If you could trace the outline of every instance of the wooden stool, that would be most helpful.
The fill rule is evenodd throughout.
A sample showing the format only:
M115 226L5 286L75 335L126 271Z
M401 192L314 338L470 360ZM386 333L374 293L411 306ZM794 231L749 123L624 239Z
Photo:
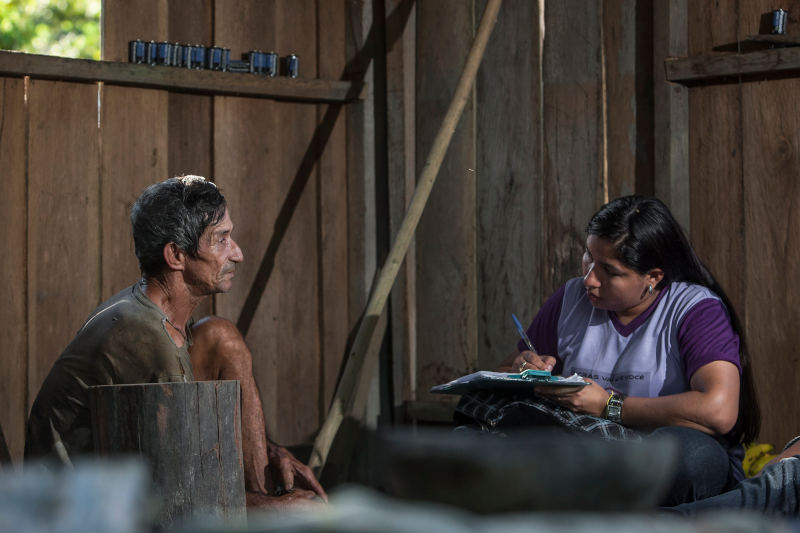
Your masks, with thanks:
M240 390L238 381L210 381L206 382L120 385L90 387L92 423L96 451L102 455L138 454L145 458L151 467L154 482L163 499L157 525L166 527L188 519L210 517L235 525L245 524L246 515L241 432Z

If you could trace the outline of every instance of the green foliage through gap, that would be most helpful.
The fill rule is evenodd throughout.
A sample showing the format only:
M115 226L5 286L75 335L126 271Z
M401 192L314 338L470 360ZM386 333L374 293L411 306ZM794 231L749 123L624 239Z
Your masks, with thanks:
M100 24L101 0L0 0L0 49L23 51L29 53L100 60Z

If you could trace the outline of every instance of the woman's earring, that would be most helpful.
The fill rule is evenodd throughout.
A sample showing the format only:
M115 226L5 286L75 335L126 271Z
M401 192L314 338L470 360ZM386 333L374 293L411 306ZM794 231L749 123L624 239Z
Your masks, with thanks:
M650 285L648 285L648 289L647 290L648 294L652 295L654 291L652 284Z

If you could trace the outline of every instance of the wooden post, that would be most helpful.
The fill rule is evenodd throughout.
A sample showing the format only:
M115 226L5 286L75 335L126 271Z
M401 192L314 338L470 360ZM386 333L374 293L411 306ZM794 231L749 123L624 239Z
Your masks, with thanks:
M96 451L102 455L139 454L149 461L155 485L161 494L162 504L157 520L160 527L174 525L182 519L212 517L237 525L244 524L246 517L241 438L240 390L238 381L212 381L206 382L118 385L90 387L92 422Z

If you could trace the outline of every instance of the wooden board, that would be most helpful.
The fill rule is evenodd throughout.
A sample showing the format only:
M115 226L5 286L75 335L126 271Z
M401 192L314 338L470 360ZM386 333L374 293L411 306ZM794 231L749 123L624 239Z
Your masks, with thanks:
M675 2L653 2L653 65L654 145L654 192L669 208L674 216L687 232L690 227L689 172L689 88L666 81L662 59L669 56L686 56L688 52L688 42L687 1Z
M161 91L105 86L103 90L102 108L100 117L102 150L101 212L102 216L102 298L106 299L139 279L140 273L134 250L130 220L130 209L137 197L149 185L166 179L168 155L167 106L167 94Z
M98 165L97 86L32 80L28 94L29 124L27 141L29 158L28 179L28 343L29 347L28 400L30 406L52 364L96 305L100 303L100 226Z
M745 226L742 255L734 270L745 275L746 326L763 416L761 440L780 447L797 433L800 426L800 412L793 403L785 400L800 393L800 384L796 372L798 364L796 324L800 318L800 311L795 304L800 292L790 281L792 273L800 269L800 215L796 207L800 197L798 166L800 162L800 96L800 79L775 80L741 84L742 180L744 207L742 214ZM752 19L758 20L759 13L771 11L771 3L761 0L740 3L739 37L756 33L758 27ZM793 1L784 8L794 13L800 12L800 2ZM742 233L736 233L734 239L742 241Z
M250 97L312 102L349 102L361 97L363 85L345 81L276 77L272 78L257 75L145 65L128 63L127 46L130 39L125 38L136 33L124 27L113 35L114 39L109 45L124 44L125 50L114 55L115 61L100 61L54 57L5 51L0 51L0 76L21 77L29 75L37 79L45 79L93 83L99 81L114 85L159 89L202 95L241 95ZM122 12L122 16L136 16L148 18L152 11L144 9L133 14ZM114 8L106 12L117 13L117 4L112 4ZM153 22L154 28L163 24ZM156 5L155 10L164 8ZM127 19L133 22L141 19ZM175 3L177 9L182 4Z
M797 168L800 163L800 125L798 121L800 80L776 80L742 85L743 172L742 177L745 210L739 215L744 217L745 229L743 242L744 256L739 259L736 269L746 276L745 294L748 337L764 419L761 440L781 446L796 434L800 423L800 413L794 403L785 400L800 393L800 382L797 378L798 361L796 325L800 317L800 311L795 304L800 292L790 281L791 273L800 268L800 215L796 207L800 197ZM734 238L742 241L742 234L737 234Z
M580 262L585 246L585 227L590 217L608 196L607 186L603 163L602 62L602 11L599 3L569 0L561 2L549 2L545 11L545 37L542 64L544 85L543 90L544 182L543 205L543 227L545 238L543 245L543 292L549 294L568 279L580 273ZM579 47L573 46L577 42L586 43Z
M387 0L385 4L386 14L386 89L387 173L389 212L389 223L391 239L395 239L414 190L416 181L415 123L415 72L416 10L411 0ZM393 404L396 410L401 409L406 400L416 399L417 387L416 251L413 241L409 246L404 263L399 271L390 299L393 376Z
M146 186L167 178L168 146L168 96L166 91L107 86L103 90L99 120L102 140L101 200L102 216L102 297L106 299L137 280L140 274L134 251L129 218L131 205ZM103 13L103 59L118 61L127 61L128 42L137 38L163 40L167 38L167 2L163 0L148 0L144 3L106 2Z
M234 226L233 237L243 250L244 262L238 266L233 288L229 293L216 297L216 313L238 323L253 354L253 373L261 392L268 434L276 439L278 412L278 379L275 371L281 355L277 351L277 316L281 311L273 287L281 285L274 275L276 250L269 247L281 198L275 161L281 157L279 142L279 126L275 114L276 103L267 101L252 101L240 98L216 97L213 105L214 145L213 174L226 197ZM276 11L273 3L250 1L217 5L214 11L215 42L231 49L232 54L238 54L252 47L267 50L275 49L274 35ZM262 20L260 31L246 21Z
M274 160L277 174L274 178L281 188L281 216L281 224L285 224L285 235L278 251L277 273L281 283L278 296L280 312L275 323L279 331L277 351L282 356L276 370L279 385L275 402L280 398L280 437L283 442L294 444L309 442L316 432L321 418L319 397L321 364L319 327L320 265L318 238L318 193L316 177L318 160L321 148L314 143L314 135L317 128L317 110L315 106L304 104L279 103L275 110L277 122L280 126L279 151ZM294 53L300 57L300 72L315 73L317 68L317 25L326 23L316 18L316 2L312 0L281 0L276 4L278 24L275 29L275 46L283 55ZM297 29L308 28L307 32Z
M632 0L609 0L603 3L603 58L605 66L605 98L607 169L609 199L635 193L653 194L653 139L652 54L648 53L652 42L653 15L651 3Z
M146 41L154 40L157 42L167 40L168 0L145 0L138 2L120 2L105 0L102 7L103 13L103 42L102 59L108 61L126 62L129 60L128 43L133 40L140 39Z
M8 452L14 460L21 460L24 444L24 429L27 412L27 382L28 360L26 317L27 273L27 225L26 168L27 150L25 89L23 80L0 78L0 170L0 175L4 188L4 193L0 198L0 210L7 215L0 231L6 250L3 260L0 264L0 276L6 280L5 303L0 310L0 338L3 344L3 355L0 359L0 374L3 378L3 385L0 389L0 426L7 437Z
M428 399L430 387L476 369L478 363L476 247L476 191L475 116L474 101L468 104L451 141L416 233L417 271L417 292L419 400ZM421 171L461 74L474 34L473 7L467 3L452 1L417 3L417 86L416 103L417 117L416 132L417 176Z
M167 102L168 114L168 155L166 177L188 174L200 175L213 180L213 98L209 96L180 94L170 91ZM168 38L169 42L213 44L213 0L174 0L168 3ZM214 298L207 298L198 306L193 315L197 319L213 313Z
M689 93L689 106L690 128L689 145L691 209L691 240L700 258L711 270L729 297L741 320L746 324L749 319L745 305L747 279L742 266L745 252L743 236L745 230L743 213L745 208L742 179L742 134L740 118L740 87L735 85L692 88ZM714 45L737 40L737 2L730 0L714 5L707 3L690 3L688 13L689 55L708 53ZM712 25L705 24L708 19L718 21Z
M346 55L347 59L346 78L365 81L366 93L364 99L347 106L346 112L347 134L348 198L348 230L349 320L351 324L357 324L366 308L370 289L378 267L376 213L375 109L376 87L375 67L371 59L379 53L380 43L376 35L376 28L373 24L373 3L347 2Z
M503 4L481 66L476 84L477 212L478 368L492 369L515 348L518 336L511 318L511 312L528 322L542 302L541 271L543 213L541 207L542 178L540 160L541 139L539 10L536 3L523 0L506 0ZM476 18L482 13L485 2L477 2ZM513 80L513 83L504 83L499 80Z
M234 236L244 250L245 258L232 293L218 298L217 312L238 322L253 353L255 378L260 388L269 435L283 444L307 443L318 427L320 362L319 351L318 276L315 162L319 152L311 144L317 118L316 107L300 104L276 103L228 98L216 98L214 107L215 145L214 173L229 201L236 230ZM215 24L217 41L235 51L252 49L274 50L280 54L296 53L300 58L300 72L314 72L316 63L316 32L295 32L295 28L315 28L313 3L280 2L273 4L246 2L235 5L215 6ZM266 32L262 21L271 21ZM251 215L237 217L236 212Z
M776 78L789 76L796 77L800 75L800 48L792 47L754 51L743 53L718 53L687 58L669 58L665 60L666 77L670 81L689 85L705 82L735 82L740 75L759 76L763 78L772 77Z
M320 354L319 425L323 421L334 393L345 353L348 335L353 325L349 320L347 254L348 246L347 223L348 207L347 203L346 112L342 105L319 105L317 111L317 128L314 135L320 151L316 178L318 204L317 241L319 261L319 322ZM346 65L346 6L343 0L318 2L317 20L325 23L317 23L319 56L316 75L328 79L339 79L344 76Z

